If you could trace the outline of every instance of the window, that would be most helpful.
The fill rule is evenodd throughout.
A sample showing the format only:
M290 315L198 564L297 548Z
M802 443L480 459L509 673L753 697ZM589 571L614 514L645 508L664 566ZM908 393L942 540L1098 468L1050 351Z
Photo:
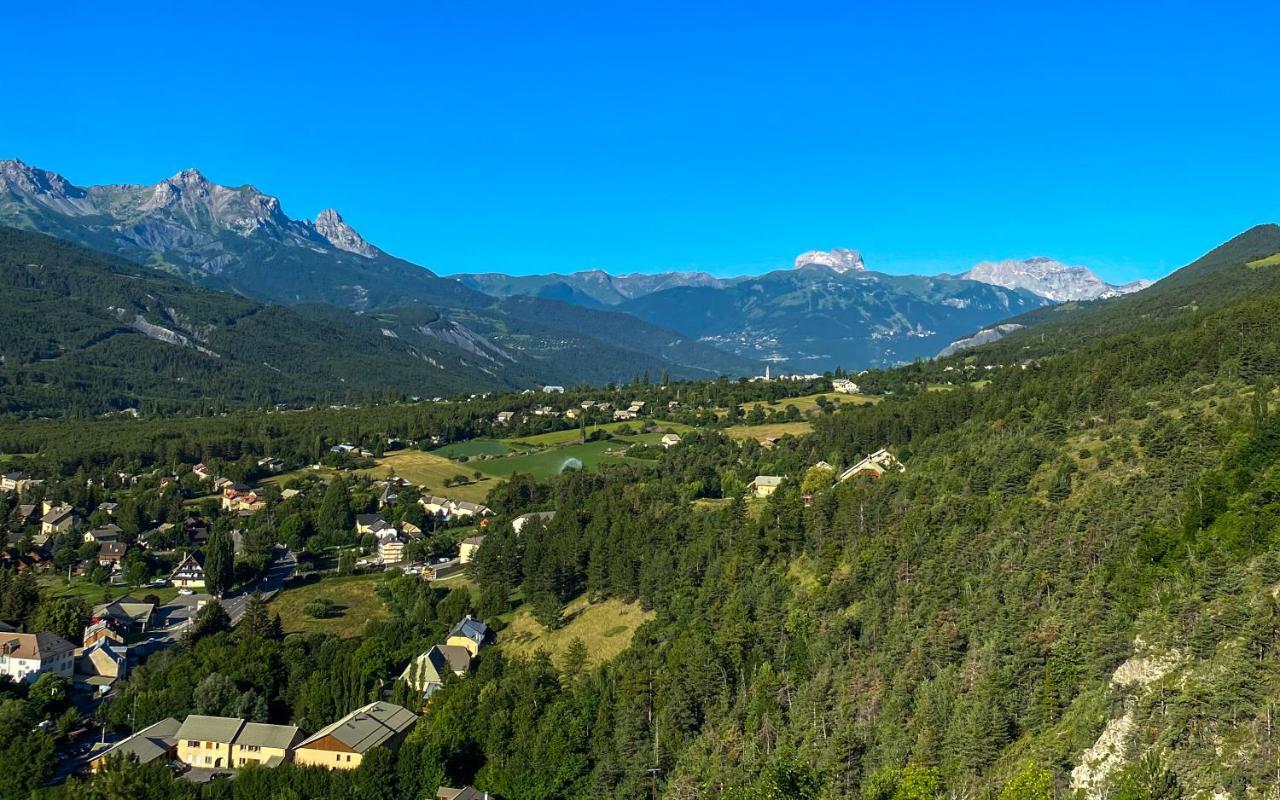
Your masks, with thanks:
M197 748L200 746L200 742L192 740L188 740L187 746L193 748Z

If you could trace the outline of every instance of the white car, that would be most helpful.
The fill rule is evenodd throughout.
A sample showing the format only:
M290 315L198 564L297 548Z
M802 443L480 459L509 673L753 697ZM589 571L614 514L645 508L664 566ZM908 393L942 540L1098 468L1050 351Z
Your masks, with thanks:
M183 587L178 590L179 595L189 596L194 594L193 590Z

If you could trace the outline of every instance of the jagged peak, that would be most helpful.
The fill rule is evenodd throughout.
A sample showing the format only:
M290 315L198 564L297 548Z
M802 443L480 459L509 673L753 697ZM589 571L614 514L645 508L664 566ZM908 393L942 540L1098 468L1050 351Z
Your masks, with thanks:
M345 222L339 212L332 208L326 208L317 215L314 225L316 232L336 248L367 257L373 257L379 252L377 248L368 243L355 229Z

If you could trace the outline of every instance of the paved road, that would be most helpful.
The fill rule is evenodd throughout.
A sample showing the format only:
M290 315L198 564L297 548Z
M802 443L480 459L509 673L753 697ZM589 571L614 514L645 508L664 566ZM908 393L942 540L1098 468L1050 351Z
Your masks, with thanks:
M233 625L237 624L244 615L248 600L255 590L269 596L280 590L293 575L297 566L296 556L289 550L278 547L275 559L264 576L255 584L224 596L221 602L231 619Z

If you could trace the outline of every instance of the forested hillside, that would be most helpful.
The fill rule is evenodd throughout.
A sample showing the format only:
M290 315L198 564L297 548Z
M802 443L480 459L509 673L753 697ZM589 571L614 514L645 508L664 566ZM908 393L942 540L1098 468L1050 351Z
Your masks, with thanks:
M113 797L107 787L130 786L138 797L433 797L437 787L473 784L502 798L798 798L1043 800L1075 796L1120 800L1271 797L1280 750L1273 719L1280 692L1280 410L1280 293L1258 291L1107 336L1082 336L1074 349L989 371L986 382L927 392L906 381L880 403L823 412L808 435L780 437L772 446L727 437L713 424L650 458L538 481L516 475L489 494L496 515L468 575L471 591L424 590L417 579L388 580L384 589L389 616L354 639L214 630L128 677L102 717L121 729L201 708L199 680L216 671L229 705L250 694L268 720L314 726L383 692L411 656L465 609L497 626L499 646L482 651L475 674L443 684L398 752L348 776L292 766L243 770L235 782L196 789L161 772L123 766L61 790L64 797ZM567 652L523 658L502 647L503 625L526 611L547 628L572 625L566 607L583 600L633 602L654 613L619 657L598 664ZM387 420L299 416L274 433L269 420L252 429L254 439L305 442L311 425L319 448L335 425L386 426ZM906 464L904 472L834 484L835 471L886 445ZM112 466L110 436L94 437L94 458L69 463L65 435L46 453L67 471ZM327 512L293 502L283 508L304 528L324 529ZM755 475L785 476L767 499L743 496ZM556 510L553 520L512 531L510 518L534 510ZM187 458L196 441L174 442L172 460ZM1248 268L1247 262L1216 269L1209 281ZM37 425L12 444L40 442ZM474 429L458 408L457 432ZM1255 261L1260 246L1230 256Z

